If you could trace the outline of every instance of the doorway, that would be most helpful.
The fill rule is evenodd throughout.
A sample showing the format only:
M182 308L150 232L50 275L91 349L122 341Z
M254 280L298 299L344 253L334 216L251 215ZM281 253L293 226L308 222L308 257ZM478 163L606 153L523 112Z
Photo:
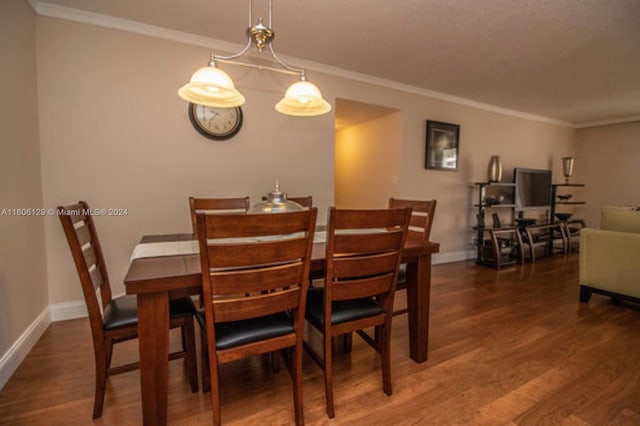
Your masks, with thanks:
M402 114L400 110L356 101L336 98L335 115L334 179L335 205L339 208L386 208L389 197L399 195L399 182L402 148Z

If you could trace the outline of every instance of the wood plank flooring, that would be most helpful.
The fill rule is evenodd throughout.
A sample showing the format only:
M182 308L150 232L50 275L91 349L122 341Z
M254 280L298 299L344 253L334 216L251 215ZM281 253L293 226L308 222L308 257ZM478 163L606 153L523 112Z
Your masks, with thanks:
M498 271L464 262L433 266L429 360L421 365L409 360L406 315L394 318L392 357L394 394L387 397L382 391L379 357L355 336L351 355L336 351L334 375L336 418L331 421L325 416L322 371L305 356L304 403L306 424L390 424L443 425L458 424L497 425L501 424L640 425L640 311L637 306L612 304L609 299L595 294L587 305L578 302L578 258L576 254L541 259L535 263ZM78 425L91 423L94 382L90 330L86 319L53 323L0 394L0 425ZM258 357L225 365L221 371L222 417L224 424L288 424L293 423L292 384L285 368L273 375L266 358ZM171 362L169 384L169 417L171 424L186 425L211 423L210 394L190 394L182 362ZM141 424L138 371L109 378L103 417L94 423L105 425ZM115 363L137 359L136 342L116 348Z

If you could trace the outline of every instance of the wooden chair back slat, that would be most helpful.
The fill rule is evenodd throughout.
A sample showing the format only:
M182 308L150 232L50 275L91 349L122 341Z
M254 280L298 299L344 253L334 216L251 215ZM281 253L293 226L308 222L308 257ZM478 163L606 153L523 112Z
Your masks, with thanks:
M334 241L334 253L343 254L354 254L361 253L364 247L367 253L383 252L397 246L401 241L404 235L403 230L386 231L373 229L371 233L363 234L336 234Z
M395 277L393 273L389 272L382 275L377 275L370 277L345 281L334 281L332 284L332 300L336 301L343 300L350 300L388 293L392 287L393 283Z
M81 248L91 241L91 237L90 232L88 226L86 226L85 222L82 222L82 226L76 227L76 233L78 241L78 245L79 244Z
M213 308L216 322L222 322L237 321L252 318L262 317L280 312L287 311L297 308L300 303L300 298L301 288L297 287L276 292L250 296L244 296L228 299L213 299Z
M244 243L217 245L210 245L207 249L210 260L210 265L213 268L222 268L230 266L248 266L265 264L271 262L283 262L297 260L304 256L306 245L306 239L303 234L302 238L284 239L274 241L264 242Z
M76 205L68 206L67 215L70 219L71 223L75 225L76 223L81 222L86 222L89 215L87 214L88 210L83 209L87 204L82 205L78 204Z
M293 212L288 216L289 222L284 223L279 220L274 220L270 217L265 217L265 214L247 214L245 219L241 221L237 221L237 215L221 215L214 221L207 221L206 236L211 239L222 238L246 238L257 237L278 236L294 234L298 232L303 223L306 223L307 219L304 211L299 212Z
M409 228L409 238L418 238L429 242L429 240L434 218L437 200L414 200L390 198L389 201L389 208L412 207L412 216Z
M90 269L90 276L93 287L96 290L101 287L104 283L104 279L100 270L100 268L96 267Z
M95 265L96 265L97 261L97 256L92 245L87 245L89 246L86 246L82 249L85 262L88 268L90 268Z
M298 262L289 264L257 269L237 270L229 272L214 272L211 274L215 276L216 285L213 289L215 295L228 295L242 293L252 293L268 291L282 287L287 287L297 285L304 266L302 262Z
M224 198L203 198L189 197L190 209L193 233L196 234L196 213L226 214L233 213L246 213L250 206L250 198L248 197Z
M352 279L368 275L383 274L393 270L398 260L399 253L391 252L373 255L355 257L351 256L342 258L335 258L333 262L333 276L334 280Z
M337 230L360 229L389 228L398 226L397 223L402 223L405 213L403 208L393 208L389 209L359 210L335 210L335 226Z

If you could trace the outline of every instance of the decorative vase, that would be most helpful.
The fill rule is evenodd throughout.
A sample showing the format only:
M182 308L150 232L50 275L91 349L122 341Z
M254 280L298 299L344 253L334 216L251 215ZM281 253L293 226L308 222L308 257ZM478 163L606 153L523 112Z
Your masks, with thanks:
M502 178L502 165L499 156L495 155L491 157L488 167L488 182L500 182Z
M568 184L569 182L569 178L572 176L573 172L574 160L576 159L573 157L564 157L562 158L563 166L563 173L565 177L566 182L564 183Z

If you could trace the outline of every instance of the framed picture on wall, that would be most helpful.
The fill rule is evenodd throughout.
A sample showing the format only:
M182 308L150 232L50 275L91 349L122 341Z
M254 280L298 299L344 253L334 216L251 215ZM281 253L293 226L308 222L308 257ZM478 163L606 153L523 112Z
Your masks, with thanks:
M454 171L458 171L458 161L460 125L428 120L426 122L426 151L425 168L437 170Z

